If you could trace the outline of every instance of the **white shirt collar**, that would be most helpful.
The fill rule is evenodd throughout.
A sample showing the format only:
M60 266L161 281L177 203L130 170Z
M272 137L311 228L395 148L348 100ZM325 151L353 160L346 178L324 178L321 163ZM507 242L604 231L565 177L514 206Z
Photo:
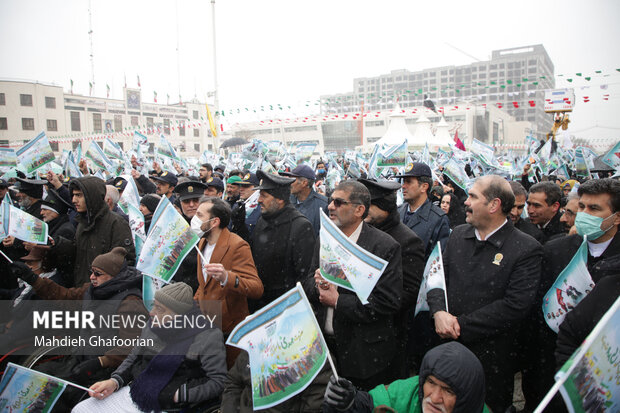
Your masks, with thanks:
M360 236L363 225L363 220L348 238L352 241L352 242L357 243L359 236Z
M495 229L489 233L487 235L485 240L488 240L491 236L502 228L508 221L506 220L504 220L502 224ZM476 237L479 241L482 241L480 234L478 230L479 229L475 229L475 233Z
M588 247L590 255L595 258L601 256L605 251L612 241L613 237L609 239L609 240L602 243L595 243L588 241Z

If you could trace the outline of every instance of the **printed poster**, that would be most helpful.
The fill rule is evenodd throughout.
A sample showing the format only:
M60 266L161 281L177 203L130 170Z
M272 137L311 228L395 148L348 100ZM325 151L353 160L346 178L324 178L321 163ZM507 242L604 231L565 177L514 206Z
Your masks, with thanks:
M18 163L22 167L26 174L30 174L39 168L52 161L56 158L55 157L45 132L41 132L37 137L29 142L19 149L16 152Z
M7 234L23 241L38 244L47 244L48 236L48 225L44 221L40 220L12 205L9 205L8 232Z
M332 283L355 292L362 303L367 305L369 296L388 264L388 262L363 249L348 239L325 214L321 209L320 250L320 271L323 278Z
M439 289L443 290L446 304L446 311L448 311L447 291L441 251L441 246L439 241L438 241L427 261L425 267L422 281L416 303L415 311L414 315L416 315L421 311L429 311L427 296L428 291L435 289Z
M249 353L253 404L255 410L265 409L281 403L303 391L314 379L321 370L328 356L328 349L311 307L300 284L297 282L297 286L244 320L231 333L226 344L245 350Z
M7 412L38 412L45 413L50 412L66 387L66 383L58 379L9 362L0 382L0 411Z

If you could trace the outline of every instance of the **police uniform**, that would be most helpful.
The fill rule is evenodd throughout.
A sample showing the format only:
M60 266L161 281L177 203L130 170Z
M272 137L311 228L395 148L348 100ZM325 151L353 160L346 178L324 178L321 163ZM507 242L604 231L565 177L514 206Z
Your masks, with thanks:
M442 244L442 248L444 248L450 233L449 219L443 210L436 206L428 199L415 211L409 212L409 204L406 202L399 207L399 212L401 221L418 235L424 243L425 247L425 258L426 260L439 240ZM398 178L413 177L422 177L420 176L432 177L431 170L425 163L415 162L407 165L404 174L395 176Z
M164 171L161 175L157 176L151 176L151 179L168 184L173 187L176 187L178 180L177 176L167 171ZM170 204L174 204L176 200L174 193L169 197Z
M49 183L45 180L41 180L21 178L16 178L17 182L15 186L18 191L23 193L35 199L36 201L28 207L23 210L36 218L42 219L41 212L40 214L41 206L41 200L43 196L43 185Z

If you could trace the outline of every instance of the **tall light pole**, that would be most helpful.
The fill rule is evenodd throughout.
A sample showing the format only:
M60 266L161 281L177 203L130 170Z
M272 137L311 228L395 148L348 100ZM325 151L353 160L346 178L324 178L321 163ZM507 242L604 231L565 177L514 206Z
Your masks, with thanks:
M212 12L212 26L213 36L212 34L213 42L213 62L214 84L214 96L215 122L217 127L218 123L219 113L219 101L218 84L217 71L216 36L215 13L215 0L211 0Z
M95 82L94 67L94 57L93 40L92 17L92 5L90 0L89 1L88 5L89 27L89 31L90 53L91 76L91 80L92 88L94 89Z

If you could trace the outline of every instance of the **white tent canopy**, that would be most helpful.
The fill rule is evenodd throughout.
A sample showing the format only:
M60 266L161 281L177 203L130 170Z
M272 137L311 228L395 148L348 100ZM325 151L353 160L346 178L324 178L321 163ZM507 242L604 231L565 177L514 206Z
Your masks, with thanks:
M422 148L428 143L430 148L433 143L435 139L431 130L430 125L431 122L429 120L423 113L416 122L416 129L413 137L409 140L408 147Z
M384 145L390 146L400 144L406 139L410 143L413 137L408 128L405 122L406 114L402 112L402 111L398 103L389 117L389 125L386 133L375 143L378 145Z
M449 148L450 144L453 144L453 139L450 135L448 129L448 125L443 116L437 125L437 129L432 143L429 143L429 148L437 147L444 148Z

